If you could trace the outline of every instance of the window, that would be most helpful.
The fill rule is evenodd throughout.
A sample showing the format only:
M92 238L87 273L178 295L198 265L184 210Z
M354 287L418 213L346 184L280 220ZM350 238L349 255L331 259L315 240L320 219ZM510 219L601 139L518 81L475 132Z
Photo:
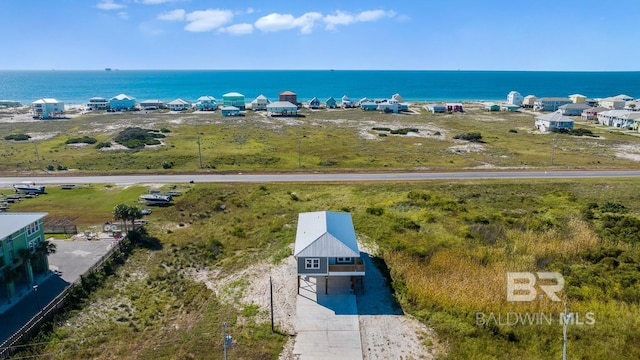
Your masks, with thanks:
M339 257L336 259L337 263L350 263L351 261L351 257Z
M37 246L38 240L39 239L37 239L29 241L28 246L28 248L32 251L30 252L35 252Z
M305 259L305 269L320 269L320 259L318 258L309 258Z
M39 224L36 220L36 222L32 223L27 226L27 235L30 235L38 231L39 229Z

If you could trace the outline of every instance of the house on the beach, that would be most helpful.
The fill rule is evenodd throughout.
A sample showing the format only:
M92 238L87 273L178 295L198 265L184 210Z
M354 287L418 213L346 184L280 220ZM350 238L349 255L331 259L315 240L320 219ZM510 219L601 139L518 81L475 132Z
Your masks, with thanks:
M242 115L241 114L241 112L240 108L233 106L223 106L221 109L221 115L225 117L238 116Z
M634 98L628 95L624 94L620 94L615 96L614 97L614 98L625 101L625 102L629 101L633 101L634 99Z
M508 93L507 98L507 102L508 104L517 105L519 106L523 104L524 98L519 92L515 91L512 91Z
M351 214L343 212L336 212L321 211L319 212L299 213L294 249L294 255L297 265L298 293L300 288L300 277L315 277L319 281L324 278L325 286L325 293L329 293L331 289L331 278L340 277L350 277L353 289L356 290L358 279L364 290L365 267L361 258Z
M584 104L586 101L587 97L583 95L579 94L574 94L569 96L569 100L570 98L574 104Z
M172 101L167 104L170 111L183 111L191 108L192 107L192 103L190 101L179 98Z
M590 107L590 108L583 110L582 114L581 115L582 119L589 121L593 120L597 120L597 114L604 111L606 111L609 109L602 107Z
M568 130L573 129L574 125L574 120L562 115L560 111L556 111L548 114L539 115L536 117L535 124L535 128L543 132L552 132L564 130Z
M88 101L86 105L86 109L89 110L108 110L109 108L109 100L103 97L93 97L88 100Z
M433 113L446 113L446 106L443 104L427 104L425 107L427 110Z
M538 99L535 95L528 95L524 97L522 105L525 108L532 108L534 107L535 103Z
M346 95L342 95L344 96L341 99L341 104L342 108L351 108L355 107L355 105L351 99Z
M448 112L464 112L462 103L447 103L445 105L447 113Z
M18 101L13 100L9 100L3 99L5 100L0 100L0 108L19 107L23 105Z
M397 93L393 95L392 95L391 99L394 100L399 103L404 103L405 101L403 97L398 93Z
M534 111L555 112L561 106L567 104L573 103L570 98L556 97L544 97L536 100L533 107Z
M136 99L125 94L120 94L111 98L109 101L109 107L111 111L127 111L135 109L136 103Z
M325 102L325 104L326 108L333 109L337 107L337 102L333 97L329 97Z
M267 105L271 103L270 102L267 97L261 94L262 95L257 96L252 102L251 100L251 109L255 111L267 110Z
M269 116L297 116L297 109L298 111L297 105L287 101L279 101L268 104L266 109Z
M501 111L505 111L512 112L519 111L521 107L520 105L511 104L507 103L501 103L500 105L500 109Z
M607 98L599 99L598 104L601 108L602 107L613 110L620 110L624 109L626 102L627 101L616 97L609 97Z
M377 104L376 110L381 111L385 113L392 113L396 114L399 113L400 109L398 101L392 99L388 99L388 100L381 102Z
M139 104L142 109L146 110L150 110L163 109L167 108L167 104L163 101L158 99L149 99L147 100L141 101Z
M236 92L230 92L225 94L224 94L222 98L223 100L223 105L226 107L231 106L236 107L240 110L245 110L246 105L245 104L245 97L243 94Z
M41 251L44 240L43 220L47 213L0 213L0 269L2 269L0 280L0 286L8 291L7 297L10 304L17 291L30 290L35 283L35 273L47 274L49 266L46 252ZM29 258L25 258L25 254L29 254Z
M584 110L591 108L589 105L582 103L573 103L569 104L566 104L559 107L559 111L565 116L580 116Z
M637 127L637 123L640 119L640 111L618 110L608 110L597 113L597 119L599 124L606 126L629 129L634 129Z
M360 108L364 111L373 111L377 110L378 105L376 102L368 100L364 101L360 101Z
M320 108L320 102L318 98L317 97L313 97L309 102L309 108L312 109L316 109Z
M218 107L217 99L215 97L211 96L202 96L197 99L195 104L195 108L200 111L213 111L217 109Z
M33 117L40 119L47 119L60 118L64 116L64 102L58 100L54 98L44 98L34 101L32 104Z
M640 100L633 100L631 101L626 101L625 104L624 110L629 110L633 111L637 109L640 110Z
M282 102L289 102L296 105L296 107L298 103L297 98L297 94L291 91L286 90L288 91L284 91L279 94L279 101Z
M500 111L500 105L495 103L491 103L489 102L483 104L484 106L484 110L492 112L493 111Z

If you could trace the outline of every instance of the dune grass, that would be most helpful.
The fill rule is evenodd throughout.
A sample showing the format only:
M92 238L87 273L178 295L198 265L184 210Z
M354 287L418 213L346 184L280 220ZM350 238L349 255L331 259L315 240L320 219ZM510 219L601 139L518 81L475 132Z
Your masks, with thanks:
M501 325L476 323L476 313L539 312L559 314L564 306L546 299L527 303L507 303L505 293L506 271L554 271L562 273L566 282L561 298L578 314L594 313L595 325L569 325L569 353L572 358L595 359L605 358L630 359L640 358L640 268L639 232L628 232L640 215L640 206L637 200L640 187L634 179L590 180L473 181L358 184L196 184L170 207L152 213L147 231L161 243L160 249L139 249L82 304L59 320L54 328L41 334L35 341L44 343L29 350L39 354L56 354L55 358L76 358L80 355L95 358L221 358L220 327L225 320L238 342L232 353L236 358L276 358L287 336L270 333L268 325L257 320L258 309L224 302L189 274L202 267L228 274L262 260L277 262L290 253L288 247L293 242L298 212L321 210L351 211L359 240L378 248L391 273L393 290L404 310L435 329L442 343L448 344L447 359L487 358L496 359L556 359L561 355L562 327L558 325ZM46 195L21 203L21 210L56 211ZM121 189L122 201L134 201L139 189ZM96 197L108 197L114 189L96 185ZM105 204L103 217L111 216ZM228 291L242 290L244 284Z

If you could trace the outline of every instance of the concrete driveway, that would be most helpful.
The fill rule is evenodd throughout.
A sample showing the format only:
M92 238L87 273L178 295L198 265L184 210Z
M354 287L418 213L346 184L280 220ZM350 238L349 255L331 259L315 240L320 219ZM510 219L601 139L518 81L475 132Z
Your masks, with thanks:
M324 279L319 279L312 277L306 278L302 277L301 282L300 293L297 297L296 339L293 354L302 360L339 359L363 359L356 296L351 291L349 277L330 279L330 295L324 295Z

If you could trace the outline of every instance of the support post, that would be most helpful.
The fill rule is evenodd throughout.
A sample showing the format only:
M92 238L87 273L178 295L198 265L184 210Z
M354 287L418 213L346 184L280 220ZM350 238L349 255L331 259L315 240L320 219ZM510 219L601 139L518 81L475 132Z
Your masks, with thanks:
M325 295L329 294L328 293L328 276L325 276Z
M298 274L297 279L297 292L299 296L300 293L300 277Z
M272 278L270 275L270 301L271 319L271 332L274 333L274 319L273 300L273 287Z

